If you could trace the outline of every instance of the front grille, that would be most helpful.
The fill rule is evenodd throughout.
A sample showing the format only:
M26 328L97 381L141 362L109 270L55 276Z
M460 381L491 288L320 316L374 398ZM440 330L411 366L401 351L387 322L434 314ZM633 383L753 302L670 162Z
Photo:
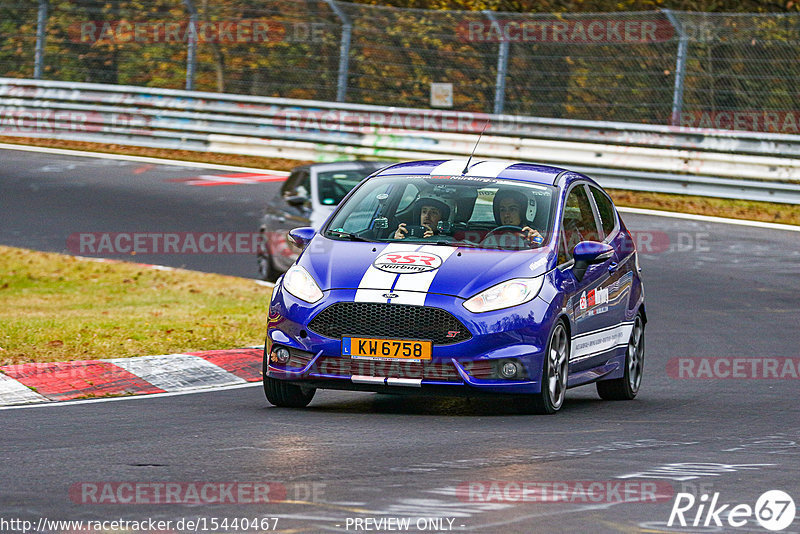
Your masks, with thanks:
M332 304L316 316L309 324L309 329L325 337L340 339L345 336L382 337L386 338L431 340L435 345L447 345L467 340L472 337L464 325L450 313L440 308L398 304L370 303L345 303L341 302Z

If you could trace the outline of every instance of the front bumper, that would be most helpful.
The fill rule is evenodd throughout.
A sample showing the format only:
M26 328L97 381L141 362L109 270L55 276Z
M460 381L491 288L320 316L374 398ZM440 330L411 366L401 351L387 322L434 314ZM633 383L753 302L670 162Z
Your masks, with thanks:
M289 349L292 356L288 363L268 362L267 375L280 380L301 381L307 385L323 388L400 393L417 392L453 395L473 395L477 393L506 394L540 393L543 357L550 330L557 313L555 306L538 297L523 305L512 308L479 314L473 314L464 309L460 298L437 294L427 294L424 306L440 308L452 314L469 330L472 338L457 343L433 345L431 360L423 362L352 359L348 356L342 356L341 339L322 336L309 328L310 321L327 307L338 302L354 302L356 289L325 290L323 299L311 305L293 297L278 284L274 290L268 320L267 354L272 345L280 345ZM500 378L496 371L502 362L512 361L520 365L520 372L513 378ZM354 336L369 336L371 332L349 332Z

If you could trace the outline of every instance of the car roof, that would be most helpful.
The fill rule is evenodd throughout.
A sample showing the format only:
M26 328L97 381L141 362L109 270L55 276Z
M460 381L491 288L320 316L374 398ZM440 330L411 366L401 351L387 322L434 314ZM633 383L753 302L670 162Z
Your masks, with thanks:
M554 185L558 177L564 174L568 180L567 184L576 179L585 179L594 182L587 177L560 167L528 162L473 159L469 164L469 170L464 176L484 177L517 180L546 185ZM468 159L458 160L437 160L417 161L395 164L380 171L376 176L419 175L461 175Z

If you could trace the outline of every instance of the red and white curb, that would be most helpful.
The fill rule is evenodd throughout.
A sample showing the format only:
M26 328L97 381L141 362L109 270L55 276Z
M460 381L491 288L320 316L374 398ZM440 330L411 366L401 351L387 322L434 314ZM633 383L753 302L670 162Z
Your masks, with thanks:
M243 349L206 351L178 354L97 360L34 363L0 366L0 406L63 401L86 398L180 392L226 386L231 386L261 381L263 346Z

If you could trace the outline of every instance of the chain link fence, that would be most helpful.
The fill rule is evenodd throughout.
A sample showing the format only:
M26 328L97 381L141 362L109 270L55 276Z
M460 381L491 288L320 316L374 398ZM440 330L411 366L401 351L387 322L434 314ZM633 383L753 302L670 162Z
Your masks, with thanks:
M800 77L800 14L721 14L660 11L561 15L404 9L322 0L38 0L18 1L0 0L0 76L132 85L419 108L431 107L432 84L452 84L452 110L531 116L691 126L798 134L800 130L798 81Z

